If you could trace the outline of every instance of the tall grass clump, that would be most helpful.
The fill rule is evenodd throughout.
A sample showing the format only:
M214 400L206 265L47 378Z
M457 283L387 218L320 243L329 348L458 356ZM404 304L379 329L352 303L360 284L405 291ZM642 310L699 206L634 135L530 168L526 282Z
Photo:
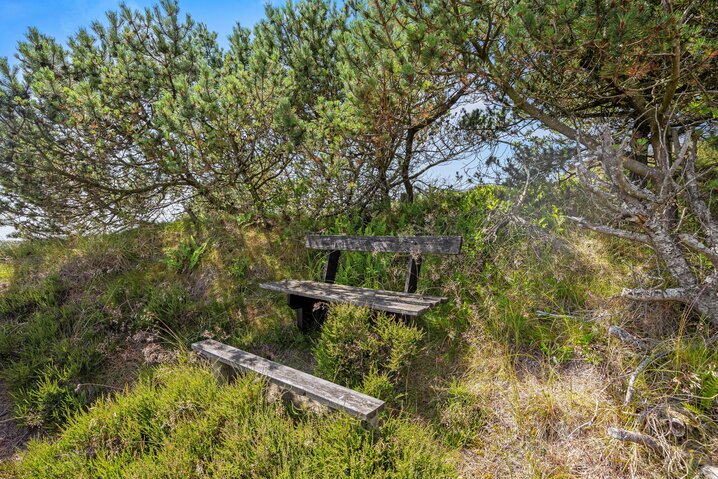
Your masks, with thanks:
M90 399L83 391L76 390L76 385L92 377L102 362L100 347L103 338L97 334L102 323L102 317L72 305L62 304L56 293L55 278L49 278L37 289L41 292L29 296L30 300L25 302L24 313L9 321L0 322L0 378L10 389L14 402L14 414L21 422L28 426L52 432ZM6 293L6 298L20 295L24 301L28 298L25 291ZM48 281L53 283L52 289L44 284Z
M184 363L179 365L161 367L143 378L133 387L111 398L98 401L88 411L74 417L62 431L56 441L38 440L31 443L28 449L12 467L11 473L19 479L143 477L147 478L270 477L445 478L456 477L456 470L446 451L433 438L429 431L408 421L388 421L377 431L366 430L360 423L340 413L319 417L306 413L289 413L281 403L271 403L266 400L264 384L253 376L242 377L232 384L219 383L209 369Z

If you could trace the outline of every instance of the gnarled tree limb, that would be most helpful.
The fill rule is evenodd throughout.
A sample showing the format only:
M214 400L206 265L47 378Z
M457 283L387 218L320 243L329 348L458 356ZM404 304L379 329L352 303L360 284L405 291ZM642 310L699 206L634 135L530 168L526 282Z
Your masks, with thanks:
M713 263L718 267L718 251L714 248L710 248L694 236L689 234L684 233L678 235L681 242L691 249L696 252L704 255Z
M660 452L661 448L656 439L648 435L617 428L609 428L607 433L610 437L618 440L636 443L647 447L655 451Z
M616 337L624 343L643 351L647 351L651 349L653 345L653 341L640 338L630 333L624 329L616 325L611 325L608 331L608 335Z
M601 233L647 244L651 244L651 239L648 235L636 232L625 230L604 225L593 224L580 217L569 216L566 218L584 228Z
M622 297L638 301L688 301L692 296L693 291L686 288L649 289L637 288L623 288L621 295Z

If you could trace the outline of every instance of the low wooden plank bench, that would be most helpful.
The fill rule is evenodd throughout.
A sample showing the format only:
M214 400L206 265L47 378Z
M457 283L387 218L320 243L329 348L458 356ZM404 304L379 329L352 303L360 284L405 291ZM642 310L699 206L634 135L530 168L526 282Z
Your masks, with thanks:
M204 358L214 362L223 364L237 370L257 373L265 377L271 382L298 395L302 395L330 408L344 411L350 415L375 425L378 413L385 407L383 401L292 368L269 360L213 340L205 340L192 344L192 349Z
M286 280L261 284L262 288L287 294L289 306L296 311L297 326L304 331L308 331L324 320L325 308L320 307L322 303L348 303L402 316L417 317L440 303L446 302L446 298L416 294L417 284L422 262L422 254L459 254L463 238L456 236L425 236L405 237L383 236L370 237L366 236L355 236L309 235L306 239L306 248L330 251L324 273L324 282L297 280ZM334 284L339 262L341 251L409 253L409 260L404 292L379 290Z

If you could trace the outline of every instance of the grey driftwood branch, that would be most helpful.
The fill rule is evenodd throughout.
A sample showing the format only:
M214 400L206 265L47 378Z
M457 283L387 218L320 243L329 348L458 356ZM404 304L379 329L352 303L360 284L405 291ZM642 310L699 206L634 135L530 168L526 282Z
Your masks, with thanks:
M661 448L657 440L653 437L646 434L615 428L608 428L607 434L611 438L627 442L631 442L645 446L655 451L660 452Z
M635 348L642 351L649 351L656 345L654 341L637 337L619 326L615 325L611 325L608 330L608 335L618 338L622 342Z
M673 287L653 289L624 289L621 296L628 299L645 302L660 301L678 302L707 317L718 327L718 220L710 209L699 181L702 172L696 172L697 149L700 133L687 128L679 132L668 129L660 134L653 155L656 165L651 176L639 179L629 173L628 163L634 153L630 148L626 138L614 137L607 131L581 152L576 167L577 177L596 200L596 205L602 211L597 220L569 215L569 220L586 229L650 246L672 277ZM696 255L709 260L699 268L694 267ZM689 220L695 225L690 232L682 225Z
M636 369L631 375L629 379L626 395L624 401L624 406L630 403L632 399L633 395L635 391L635 382L640 374L654 361L668 354L668 352L664 351L654 354L650 354L644 358Z

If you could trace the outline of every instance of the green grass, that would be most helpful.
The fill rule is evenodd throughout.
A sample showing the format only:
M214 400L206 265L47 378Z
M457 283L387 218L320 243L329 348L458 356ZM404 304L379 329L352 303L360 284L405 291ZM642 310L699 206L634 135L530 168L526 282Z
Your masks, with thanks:
M57 431L74 412L90 404L105 391L122 386L133 373L122 369L137 367L136 363L123 364L115 359L135 332L148 331L157 337L165 349L184 349L207 332L236 339L235 343L248 348L297 338L296 345L304 340L299 333L286 334L285 321L290 316L278 314L259 325L254 322L255 302L248 312L247 295L259 276L253 272L265 258L277 258L273 251L255 255L257 262L239 264L233 252L243 246L243 238L225 242L227 249L209 248L210 235L206 227L199 230L181 222L117 234L65 240L34 241L2 245L2 288L0 292L0 378L9 388L14 400L14 412L22 423L44 432ZM263 298L265 311L280 311L281 304ZM76 388L82 383L101 383L99 388ZM255 249L260 240L248 232ZM131 346L142 349L144 344Z
M3 284L7 282L11 279L13 275L14 269L11 264L0 263L0 284Z
M584 470L596 477L618 476L627 468L646 470L657 477L668 475L658 458L605 442L606 427L636 428L645 403L668 401L691 411L700 427L686 436L695 442L670 444L673 448L715 449L717 361L715 350L704 347L711 326L668 309L654 312L610 300L639 275L654 273L647 250L570 228L554 206L561 198L541 196L523 209L529 223L510 223L494 232L495 220L509 208L510 191L499 187L481 187L465 193L431 192L410 205L396 204L374 217L343 215L321 220L303 218L264 229L245 227L230 218L207 219L199 225L183 221L104 236L2 245L0 270L0 379L11 391L15 415L42 435L17 464L5 464L23 477L187 477L207 475L238 477L415 476L456 472L446 464L447 456L468 458L462 466L466 476L525 477L579 476L569 445L597 462ZM258 288L261 281L286 278L319 279L326 255L303 248L303 237L308 231L363 235L461 235L465 240L461 256L429 255L423 263L418 291L450 299L409 325L355 308L334 307L321 331L307 335L298 332L284 297ZM182 355L193 341L207 336L385 399L389 403L380 432L372 433L340 415L322 418L265 403L263 388L246 379L230 385L214 383L205 370L186 364L154 370L143 363L145 343L132 340L135 333L150 334L164 350ZM401 290L407 262L402 255L342 253L338 278L340 283ZM625 379L643 358L605 335L608 324L621 324L641 336L666 339L675 352L652 365L636 382L636 403L624 408ZM129 384L130 389L111 400L107 393ZM136 376L149 375L133 386Z
M88 411L73 418L56 441L33 441L20 461L9 471L19 478L169 478L242 477L330 478L343 477L368 478L456 478L456 471L449 455L425 427L407 420L387 420L378 431L367 430L358 422L343 415L319 417L266 401L264 384L253 376L246 376L231 384L218 383L213 373L204 367L186 364L159 368L132 388L111 399L98 400Z

